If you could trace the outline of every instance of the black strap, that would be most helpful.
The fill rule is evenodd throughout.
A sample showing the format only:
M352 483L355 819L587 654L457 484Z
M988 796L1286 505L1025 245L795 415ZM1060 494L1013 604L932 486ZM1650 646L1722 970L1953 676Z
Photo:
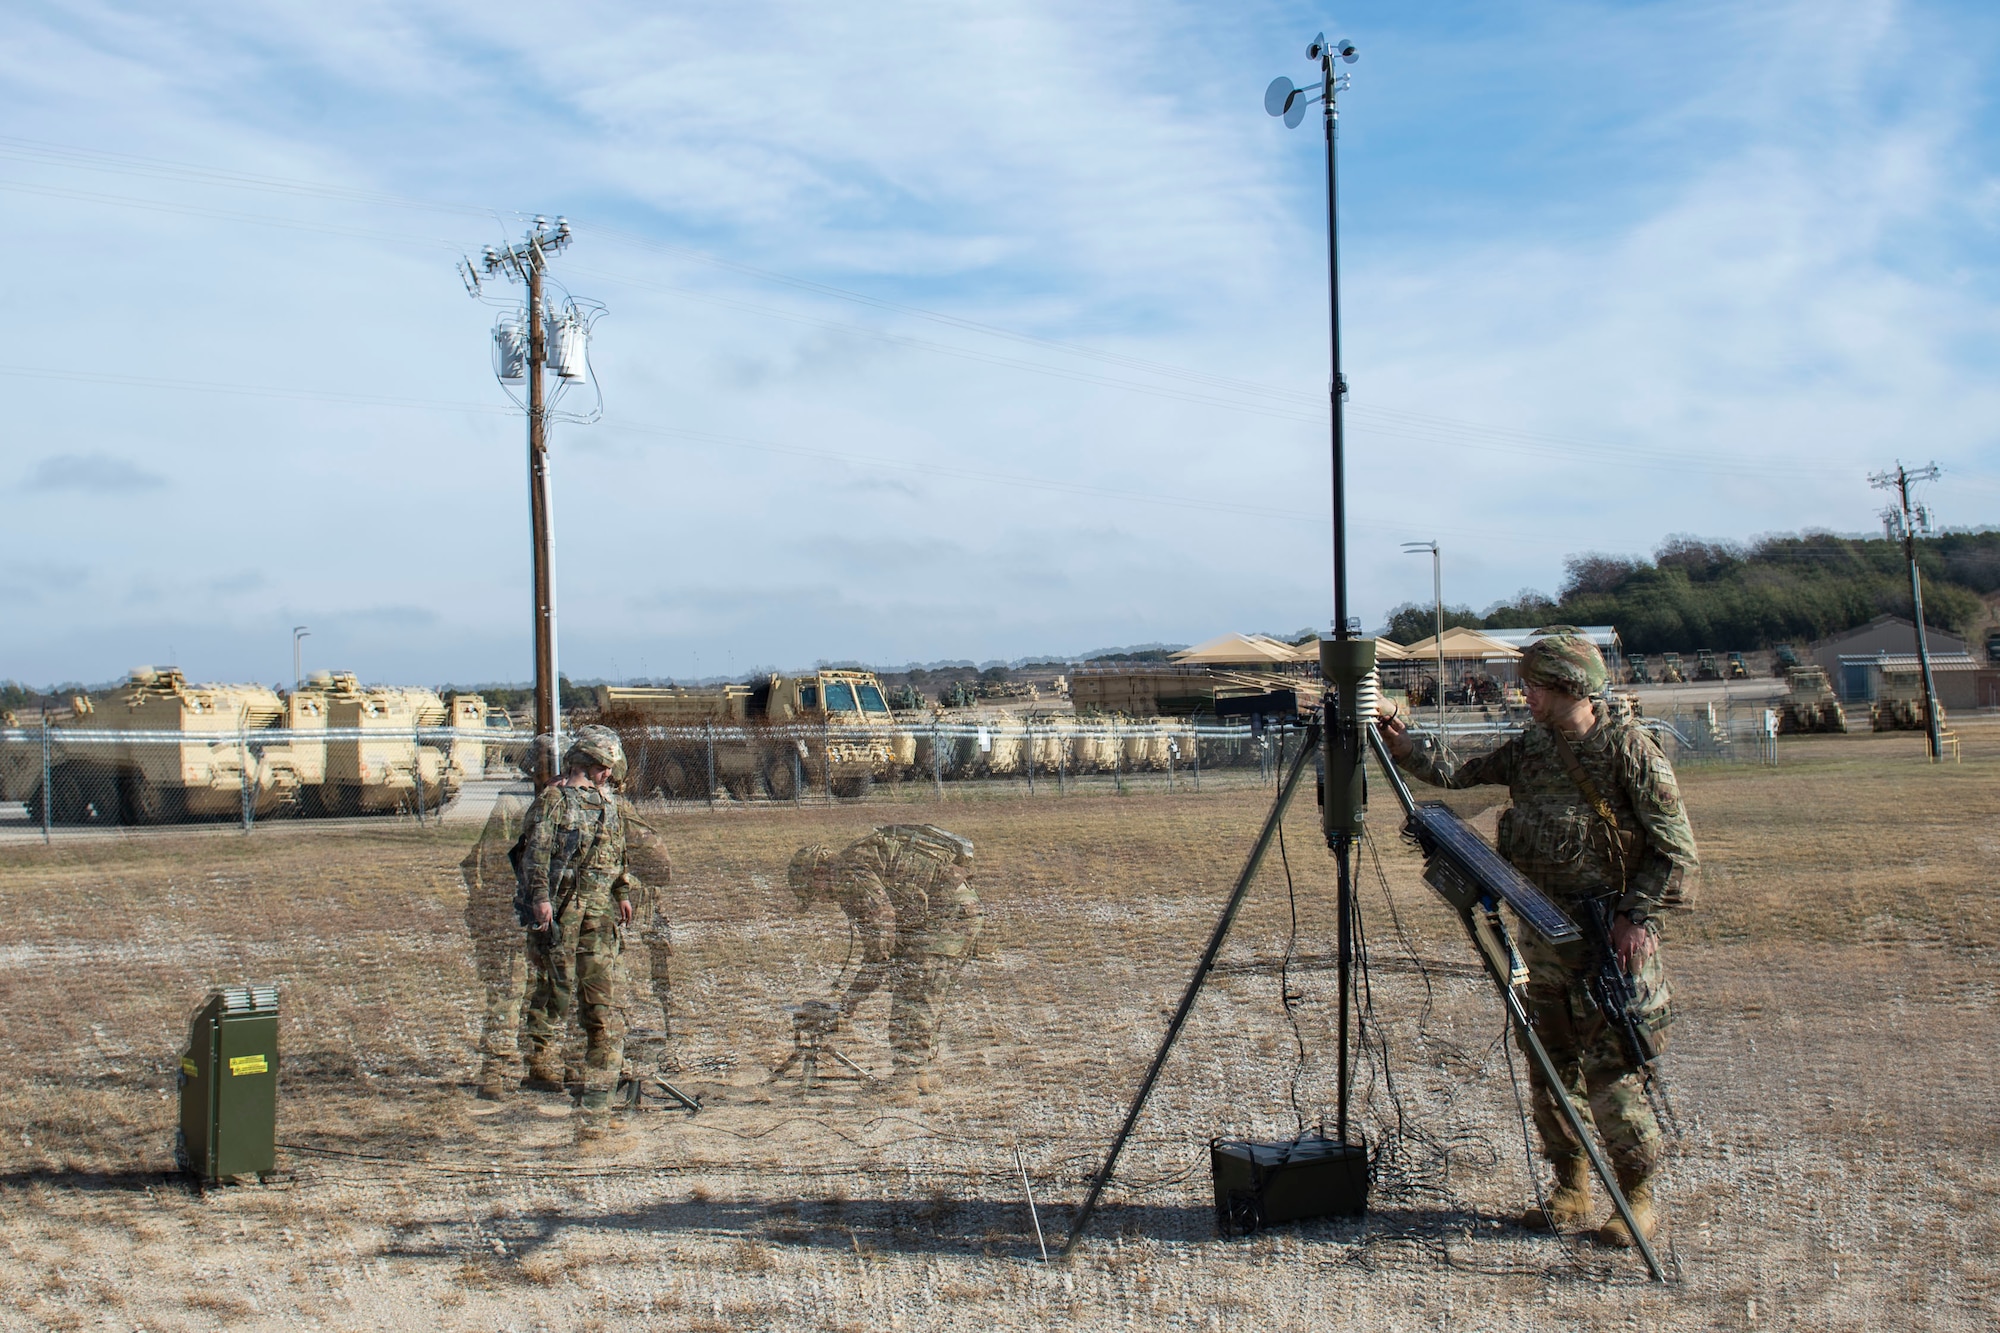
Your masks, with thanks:
M1568 775L1598 816L1606 822L1611 832L1610 843L1611 869L1619 893L1624 894L1626 883L1624 864L1624 831L1613 808L1584 769L1572 746L1560 729L1550 726L1548 730Z

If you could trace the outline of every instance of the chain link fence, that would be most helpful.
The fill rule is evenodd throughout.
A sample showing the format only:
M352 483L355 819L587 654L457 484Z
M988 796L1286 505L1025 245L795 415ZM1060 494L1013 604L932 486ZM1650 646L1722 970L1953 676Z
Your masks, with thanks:
M967 719L900 717L884 724L620 726L629 766L625 789L637 799L698 807L944 799L948 790L967 798L1228 789L1271 783L1280 727L1252 721L1098 718L1055 714ZM475 784L520 780L530 734L519 729L450 727L240 728L200 731L91 728L47 724L0 728L0 801L20 804L11 821L51 832L58 828L234 823L247 831L271 819L392 816L423 821L438 818ZM1677 762L1777 763L1775 713L1755 704L1707 704L1673 709L1646 722ZM1526 720L1499 709L1458 709L1439 716L1421 709L1411 723L1417 734L1443 734L1454 750L1477 754L1520 732Z

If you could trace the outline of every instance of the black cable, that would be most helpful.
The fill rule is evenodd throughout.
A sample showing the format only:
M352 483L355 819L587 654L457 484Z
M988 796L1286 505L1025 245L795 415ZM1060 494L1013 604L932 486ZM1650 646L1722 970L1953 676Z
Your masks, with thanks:
M1303 996L1294 994L1289 983L1289 968L1295 954L1298 931L1298 918L1295 886L1287 855L1283 826L1281 820L1277 832L1277 840L1287 888L1290 917L1289 934L1279 970L1280 999L1293 1033L1297 1058L1289 1080L1288 1095L1295 1118L1295 1135L1301 1139L1305 1136L1304 1117L1298 1098L1299 1085L1304 1073L1308 1057L1295 1006Z

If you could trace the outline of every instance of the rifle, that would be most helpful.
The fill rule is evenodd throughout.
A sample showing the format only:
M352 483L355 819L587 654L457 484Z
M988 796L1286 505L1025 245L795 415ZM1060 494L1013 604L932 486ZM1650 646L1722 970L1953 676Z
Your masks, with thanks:
M527 835L525 831L510 850L509 860L515 871L517 884L513 905L519 924L526 929L548 935L548 948L555 949L562 939L561 916L575 892L574 876L568 889L554 907L549 924L545 928L534 921L534 903L524 865ZM581 847L582 830L570 827L562 834L550 864L548 881L552 887L561 885Z
M1529 1050L1554 1098L1634 1239L1655 1281L1666 1281L1665 1271L1631 1212L1631 1208L1528 1018L1517 980L1520 959L1497 908L1502 901L1512 908L1525 926L1553 944L1571 943L1582 937L1576 922L1490 847L1463 819L1442 802L1415 802L1375 724L1368 723L1367 739L1406 815L1405 835L1421 849L1425 863L1424 878L1457 913L1505 1004L1511 1024Z
M1629 1060L1649 1079L1660 1052L1650 1030L1638 1016L1639 1002L1637 993L1613 943L1611 928L1614 912L1603 898L1590 898L1584 902L1592 958L1590 972L1586 980L1588 992L1602 1015L1618 1034Z

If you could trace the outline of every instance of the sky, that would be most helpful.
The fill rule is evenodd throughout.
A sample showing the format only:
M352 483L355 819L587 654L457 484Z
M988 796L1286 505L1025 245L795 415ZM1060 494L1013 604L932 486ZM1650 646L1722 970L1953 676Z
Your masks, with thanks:
M456 264L561 215L574 239L550 264L553 290L604 306L590 349L603 415L551 429L560 664L572 678L692 679L835 662L1002 661L1331 623L1324 156L1317 115L1290 131L1261 107L1271 78L1315 79L1304 46L1320 30L1358 43L1339 139L1342 337L1348 396L1349 608L1368 628L1431 591L1431 562L1400 544L1438 541L1447 602L1477 606L1560 583L1566 555L1650 553L1666 536L1879 529L1869 474L1904 460L1943 468L1923 498L1952 527L2000 522L2000 121L1992 99L2000 10L1982 3L1586 3L911 4L207 4L23 3L0 50L0 186L15 242L0 287L0 375L13 403L0 461L0 679L109 681L136 664L179 665L194 679L289 681L296 625L306 666L407 683L522 681L532 673L525 421L493 376L489 329L523 297L502 278L469 295ZM558 404L573 419L597 405L586 383Z

